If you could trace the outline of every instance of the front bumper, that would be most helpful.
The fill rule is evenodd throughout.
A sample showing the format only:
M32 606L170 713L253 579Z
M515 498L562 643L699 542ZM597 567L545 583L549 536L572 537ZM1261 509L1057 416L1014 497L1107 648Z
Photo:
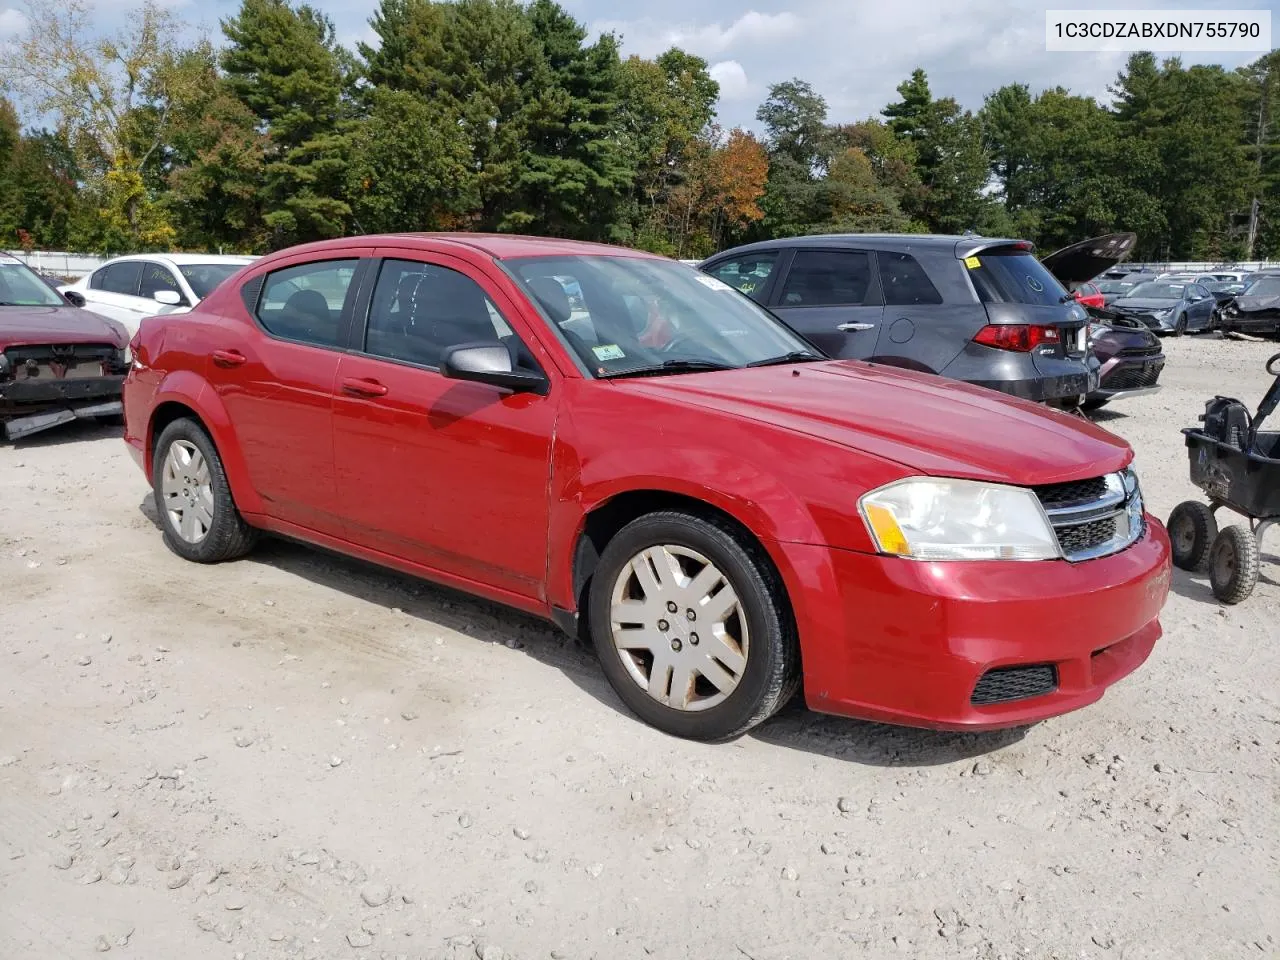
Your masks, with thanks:
M1272 335L1280 332L1280 315L1269 312L1262 315L1254 315L1238 313L1234 315L1221 315L1217 327L1224 332L1236 332L1260 335Z
M75 420L122 414L121 398L123 375L114 376L18 380L0 382L0 436L9 440L15 440Z
M1139 357L1114 357L1102 364L1099 388L1089 395L1089 400L1112 400L1158 392L1161 388L1157 382L1166 362L1163 353Z
M787 564L806 586L793 596L801 640L805 696L811 710L877 721L935 729L984 730L1026 725L1097 702L1108 687L1145 662L1161 633L1158 617L1168 595L1171 569L1168 537L1159 522L1148 515L1145 535L1129 548L1111 556L1073 564L1065 561L927 563L818 547L786 545ZM990 671L1013 667L1052 667L1053 689L1026 698L989 702Z

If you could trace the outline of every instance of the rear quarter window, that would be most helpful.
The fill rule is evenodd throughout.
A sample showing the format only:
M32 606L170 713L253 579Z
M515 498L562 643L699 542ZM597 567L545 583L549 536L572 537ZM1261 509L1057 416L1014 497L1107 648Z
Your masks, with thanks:
M1059 282L1038 259L1029 253L1021 250L1007 252L996 250L981 252L962 261L973 283L980 300L984 302L1050 306L1062 304L1068 293Z

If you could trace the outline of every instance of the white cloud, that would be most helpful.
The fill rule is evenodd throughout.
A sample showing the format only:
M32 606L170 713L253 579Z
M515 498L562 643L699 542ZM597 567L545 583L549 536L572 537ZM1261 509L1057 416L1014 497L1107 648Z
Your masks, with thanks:
M647 17L629 21L607 20L593 23L592 33L616 32L622 35L624 48L629 52L648 57L657 55L674 46L704 57L713 57L735 49L779 41L797 34L802 26L802 20L791 12L771 14L748 11L726 27L719 23L676 23Z
M15 37L22 34L26 31L29 22L27 18L21 11L11 8L0 11L0 37Z
M719 84L721 102L741 100L750 95L752 89L745 71L741 64L735 60L728 60L715 63L709 67L709 75Z

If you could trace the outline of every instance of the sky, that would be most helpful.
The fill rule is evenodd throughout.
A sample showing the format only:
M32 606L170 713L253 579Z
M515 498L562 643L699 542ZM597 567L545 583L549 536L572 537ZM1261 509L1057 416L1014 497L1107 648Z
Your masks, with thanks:
M1045 8L1114 9L1122 4L1083 0L1036 3L1005 0L704 0L698 5L681 0L559 0L594 35L607 30L621 35L624 53L653 56L674 45L705 58L721 87L720 123L756 128L755 111L771 84L798 77L809 82L826 99L832 122L847 122L873 115L896 97L895 88L918 66L926 70L935 96L953 96L965 107L977 110L988 93L1007 83L1026 82L1035 90L1058 85L1103 100L1128 54L1046 52L1044 34ZM190 33L220 40L219 19L234 12L240 0L165 0ZM378 0L310 0L331 17L345 45L374 39L367 22ZM1125 8L1272 9L1274 30L1280 33L1280 0L1200 0L1190 3L1123 0ZM128 23L134 0L89 0L104 31L118 30ZM24 29L23 0L0 0L0 42ZM1256 59L1258 53L1239 54L1184 54L1183 63L1219 63L1232 68Z

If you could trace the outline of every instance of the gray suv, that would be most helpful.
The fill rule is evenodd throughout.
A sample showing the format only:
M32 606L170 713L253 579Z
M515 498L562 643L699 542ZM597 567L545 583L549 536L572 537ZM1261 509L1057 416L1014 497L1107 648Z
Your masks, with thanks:
M761 242L726 250L702 262L697 268L731 285L766 307L832 357L863 360L928 372L996 389L1022 398L1072 408L1098 387L1099 363L1088 348L1087 313L1036 257L1031 242L973 236L849 234L799 237Z

